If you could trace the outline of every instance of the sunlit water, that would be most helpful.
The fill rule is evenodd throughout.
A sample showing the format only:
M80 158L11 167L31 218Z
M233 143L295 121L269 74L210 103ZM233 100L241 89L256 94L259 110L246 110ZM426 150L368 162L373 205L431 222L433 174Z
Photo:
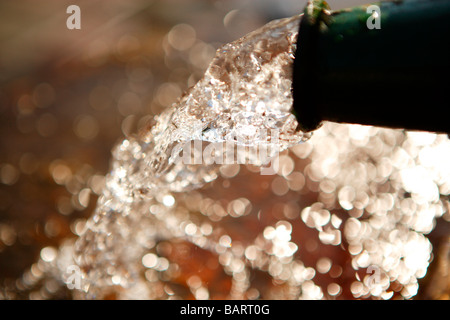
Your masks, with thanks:
M297 123L292 113L291 77L297 33L300 16L273 22L237 41L221 47L201 80L155 120L152 126L116 146L113 151L112 167L94 213L84 225L76 242L69 240L56 251L48 248L41 253L41 260L27 276L39 278L52 277L69 286L81 285L73 290L75 298L101 299L108 297L131 299L186 298L164 284L181 282L180 267L160 244L167 240L179 240L212 253L231 281L231 286L224 298L251 298L320 299L339 296L342 286L334 282L324 289L315 282L316 273L336 272L338 279L344 271L332 267L337 263L324 256L312 267L304 264L298 253L310 250L311 245L293 241L294 227L299 223L315 231L316 244L338 247L344 244L354 270L365 269L371 271L361 279L357 274L349 289L354 297L371 296L387 299L394 295L391 283L399 284L402 297L409 298L417 294L418 280L425 275L431 258L431 244L424 235L433 229L436 217L444 216L448 210L450 145L447 136L424 133L407 133L397 130L327 123L312 136L296 130ZM224 187L239 179L246 165L253 175L274 174L268 190L274 198L291 194L293 199L300 198L304 188L319 194L314 203L301 208L294 200L278 205L282 217L238 241L220 222L227 217L238 218L256 214L257 198L239 196L224 205L220 195L195 191L219 179ZM191 276L184 280L196 299L210 299L213 289L198 276ZM253 285L255 269L266 274L284 290L272 295ZM182 157L196 145L203 149L215 145L214 161ZM224 163L218 160L231 149L235 151ZM280 153L277 161L265 162ZM311 161L301 167L305 158Z
M297 122L290 111L292 106L291 85L293 55L299 21L299 16L287 19L273 22L237 41L220 48L203 78L171 107L157 118L151 129L135 137L123 141L113 152L112 170L107 178L105 190L99 200L96 212L86 224L86 229L75 245L75 262L83 271L83 290L88 298L101 298L115 285L127 288L124 295L128 297L139 284L143 256L157 239L185 238L205 248L214 249L216 235L209 237L202 233L200 226L192 226L198 231L187 234L183 227L188 217L180 213L174 193L185 192L214 180L221 165L214 163L186 164L178 151L186 151L187 141L204 141L210 143L230 143L225 146L250 145L254 147L264 146L268 157L304 140L306 135L296 131ZM244 158L237 148L236 155L228 159L228 164L235 162L260 164L254 153L248 152ZM171 266L167 264L159 268L163 271Z

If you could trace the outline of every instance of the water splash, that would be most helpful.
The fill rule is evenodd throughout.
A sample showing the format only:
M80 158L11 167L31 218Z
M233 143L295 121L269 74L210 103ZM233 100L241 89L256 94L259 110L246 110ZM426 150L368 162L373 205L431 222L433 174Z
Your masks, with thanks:
M94 214L87 222L76 243L70 240L55 251L46 249L36 267L22 277L24 282L32 283L38 278L60 279L67 284L77 284L67 270L79 271L79 289L73 291L75 298L99 299L106 298L128 299L195 298L231 298L332 299L339 296L362 298L371 297L389 299L395 295L411 299L417 292L419 279L425 275L431 258L431 244L424 235L433 230L436 219L448 214L449 175L448 166L450 159L448 136L351 125L325 124L308 142L309 135L296 131L297 124L292 114L291 73L299 20L298 16L273 22L237 41L221 47L204 77L175 104L156 118L153 125L134 137L126 139L113 150L112 168ZM256 175L247 175L236 165L213 163L187 164L180 154L188 151L191 143L203 142L201 149L216 143L252 149L236 162L263 165L257 151L268 150L268 156L283 152L275 176L270 182ZM235 198L223 203L221 193L239 173ZM207 272L199 276L198 271L210 262L212 270L219 270L213 263L218 263L225 273L214 276ZM251 197L243 191L253 184L258 184L258 191ZM282 197L289 193L296 199L303 196L302 207L296 202ZM270 219L258 209L265 206L274 212ZM218 182L211 190L195 191L200 187ZM192 273L183 266L188 261L196 270ZM348 257L347 267L335 258ZM306 257L314 256L317 262L311 263ZM260 284L255 285L251 279L257 276ZM322 282L326 273L329 277L328 284ZM226 275L231 282L219 282ZM188 286L189 292L179 289Z
M83 289L87 298L103 298L115 285L128 289L128 295L139 281L142 256L150 243L156 239L187 238L195 243L195 236L189 236L179 227L183 221L176 209L175 200L171 193L191 190L215 179L219 168L218 163L199 165L186 165L178 156L178 152L187 149L175 147L185 146L192 140L219 143L227 142L237 145L250 144L255 147L268 147L278 152L302 141L309 136L296 130L297 123L290 111L292 106L291 85L293 56L300 17L296 17L275 21L235 42L225 45L219 49L204 77L172 106L156 118L152 127L133 138L126 139L114 149L111 173L107 176L106 185L95 212L86 224L86 229L75 245L75 261L83 271ZM202 247L214 246L213 239Z

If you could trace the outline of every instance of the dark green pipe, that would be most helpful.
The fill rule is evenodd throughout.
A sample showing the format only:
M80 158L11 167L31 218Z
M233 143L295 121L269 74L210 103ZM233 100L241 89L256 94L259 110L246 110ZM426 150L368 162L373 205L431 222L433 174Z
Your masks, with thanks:
M294 112L298 120L300 129L307 131L315 130L323 120L417 130L449 133L450 129L448 112L450 108L450 0L407 0L403 1L388 1L373 3L381 8L381 29L368 29L367 20L372 16L365 11L369 5L331 12L325 1L311 1L307 6L300 25L293 80Z

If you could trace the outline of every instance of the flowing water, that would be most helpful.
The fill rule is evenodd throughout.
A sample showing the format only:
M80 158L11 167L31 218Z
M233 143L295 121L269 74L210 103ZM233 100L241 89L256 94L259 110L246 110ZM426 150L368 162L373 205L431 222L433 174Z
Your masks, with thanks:
M124 141L113 150L112 169L106 180L106 185L95 212L86 224L86 229L75 244L75 262L83 271L82 290L88 298L103 298L114 285L129 289L124 296L132 296L132 288L139 288L142 255L156 239L184 238L204 248L215 248L216 242L213 236L205 238L201 231L188 235L181 227L186 218L177 208L177 199L173 193L182 193L201 186L215 179L221 164L241 163L264 164L279 152L305 140L309 135L296 131L297 123L290 111L292 106L291 85L293 57L300 17L295 17L273 22L235 42L225 45L219 49L204 77L172 106L156 118L153 126L135 137ZM233 148L241 146L251 147L245 152L238 150L223 161L207 161L203 155L195 164L185 162L190 140L215 145L214 160ZM226 146L220 150L219 144ZM260 157L263 150L265 157Z
M186 298L179 286L187 285L194 298L296 298L319 299L342 294L342 284L332 283L324 290L314 280L316 273L330 273L333 281L349 274L335 261L320 256L315 267L306 266L296 254L317 255L317 243L339 249L345 241L351 267L355 270L371 269L379 279L371 286L371 276L361 279L354 273L347 289L355 297L371 295L387 299L393 296L391 282L403 288L402 296L409 298L417 292L417 279L426 274L432 247L423 234L432 231L435 217L442 217L447 210L450 179L447 164L449 143L446 136L430 134L411 134L389 129L327 124L315 133L310 143L310 135L297 130L297 121L291 113L292 103L291 87L292 69L300 15L272 22L237 41L221 47L201 80L155 120L152 125L135 136L124 140L113 149L112 167L96 209L76 241L68 240L57 252L47 249L41 252L42 259L31 273L35 277L54 277L73 290L75 298L100 299L106 298L131 299ZM229 180L239 172L239 164L256 165L250 178L264 190L264 175L278 174L271 184L274 198L293 192L295 199L307 194L301 190L308 188L320 196L301 208L295 200L275 205L284 217L254 225L265 219L263 210L257 210L258 204L267 201L260 190L247 197L243 197L252 180L237 183L235 198L221 206L223 187L215 187L203 196L195 190L219 181L231 193ZM256 277L265 279L260 273L268 275L269 286L283 288L270 294L251 282ZM201 275L185 266L205 270L217 270L219 263L224 272L219 280L206 271ZM304 235L296 233L298 223L316 233L303 231ZM255 220L234 223L251 215ZM293 240L293 236L306 241L303 245ZM306 166L295 159L311 160ZM220 225L229 217L229 226ZM334 255L325 249L322 254Z

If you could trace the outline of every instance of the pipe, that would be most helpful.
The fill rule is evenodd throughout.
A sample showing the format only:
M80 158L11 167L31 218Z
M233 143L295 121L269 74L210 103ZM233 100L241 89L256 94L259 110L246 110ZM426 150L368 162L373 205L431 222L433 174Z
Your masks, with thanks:
M450 108L450 0L420 0L386 1L371 4L380 7L380 29L370 29L367 23L368 19L374 22L372 14L367 12L368 5L332 12L325 1L314 0L307 4L300 26L294 65L293 85L294 111L301 130L310 131L319 127L323 120L338 122L449 133L450 127L447 114Z

